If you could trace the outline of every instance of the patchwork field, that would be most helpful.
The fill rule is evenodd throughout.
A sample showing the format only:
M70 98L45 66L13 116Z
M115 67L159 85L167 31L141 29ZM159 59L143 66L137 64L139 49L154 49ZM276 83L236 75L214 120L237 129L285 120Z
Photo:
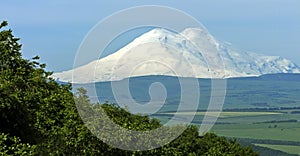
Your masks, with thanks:
M195 115L205 116L203 115L208 114L210 116L218 116L220 118L235 117L252 116L258 116L275 115L284 114L280 112L221 112L220 114L217 112L207 112L201 111L203 112L196 112ZM193 112L175 112L177 113L175 114L181 115L192 115L195 113ZM170 115L174 115L175 113L174 112L170 112L168 113L162 113L160 114Z
M270 140L291 141L300 141L300 125L298 122L297 124L291 123L276 123L270 124L264 123L266 124L248 124L218 125L218 124L213 127L212 131L216 132L217 134L229 137L242 138L250 138L257 139Z
M284 109L286 110L266 111L256 110L248 111L244 110L238 111L224 111L220 113L217 121L214 125L211 131L223 136L230 138L252 139L249 145L253 146L257 146L274 150L278 150L284 152L288 154L296 154L300 153L300 115L297 109ZM167 112L163 113L154 114L153 117L160 119L164 123L171 119L174 116L175 112ZM201 126L200 125L206 112L202 111L198 111L195 115L193 122L193 124ZM177 118L178 122L184 122L187 116L193 115L193 112L177 112ZM214 112L209 115L218 115ZM267 142L267 144L261 144L261 142Z
M299 155L300 153L300 146L284 145L278 145L262 144L255 144L255 146L259 146L268 148L276 150L278 150L291 154L295 154Z

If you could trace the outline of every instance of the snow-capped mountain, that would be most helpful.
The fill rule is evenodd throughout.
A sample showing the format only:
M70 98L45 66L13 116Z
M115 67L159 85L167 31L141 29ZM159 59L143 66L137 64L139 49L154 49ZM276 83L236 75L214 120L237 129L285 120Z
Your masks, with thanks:
M162 75L186 77L207 78L224 78L235 77L256 76L273 73L300 73L300 67L289 60L276 56L267 56L259 54L247 52L238 52L233 50L228 44L218 41L204 29L198 28L188 28L180 33L175 33L171 31L159 28L156 28L142 35L127 45L116 52L103 58L91 62L85 65L72 70L55 73L53 77L65 82L82 83L107 81L120 80L129 77L152 75Z

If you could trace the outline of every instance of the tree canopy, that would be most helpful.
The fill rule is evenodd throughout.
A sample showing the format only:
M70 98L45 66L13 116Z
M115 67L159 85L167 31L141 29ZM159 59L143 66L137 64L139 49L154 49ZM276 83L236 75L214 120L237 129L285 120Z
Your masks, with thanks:
M213 133L209 133L201 137L199 136L197 127L193 126L189 126L179 137L168 144L162 147L146 151L127 151L116 148L106 144L91 133L82 120L76 108L75 102L81 102L88 112L81 114L87 116L94 111L98 111L100 106L114 122L125 128L135 130L144 131L158 128L162 125L158 120L152 119L147 116L132 114L124 109L112 104L107 103L103 104L95 104L90 102L85 90L80 88L76 94L72 93L70 84L63 85L58 83L50 77L52 73L45 70L46 65L38 62L39 57L36 56L29 60L22 57L21 50L22 45L18 43L19 39L14 37L11 30L3 30L8 22L2 22L0 28L0 133L0 155L258 155L248 147L242 147L236 140L228 140L224 137L219 137ZM96 121L101 122L102 118Z

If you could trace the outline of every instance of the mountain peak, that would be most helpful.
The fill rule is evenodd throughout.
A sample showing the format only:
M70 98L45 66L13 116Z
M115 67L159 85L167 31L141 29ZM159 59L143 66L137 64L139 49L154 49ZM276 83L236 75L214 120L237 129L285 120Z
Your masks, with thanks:
M166 29L160 28L155 28L145 33L138 37L134 40L137 43L142 43L140 44L151 42L157 42L166 43L168 40L168 38L173 38L173 39L178 37L178 34L173 32Z
M206 30L202 28L195 27L193 28L187 28L182 31L181 34L183 34L190 37L203 37L203 35L207 35L206 36L209 34Z
M257 76L265 74L278 73L300 73L300 68L295 64L289 60L279 57L246 52L238 52L223 44L217 40L203 28L188 28L179 33L160 28L156 28L143 34L127 45L116 52L105 57L78 68L67 71L53 74L53 77L58 78L62 81L81 83L118 80L134 76L161 75L185 77L208 78L221 78L253 76ZM225 74L219 71L220 60L216 59L216 55L222 56L225 66ZM206 63L207 60L217 64L210 64L209 69ZM74 71L78 74L73 76Z
M155 28L145 33L146 34L155 36L160 35L158 36L165 35L172 34L172 32L166 29L162 28Z

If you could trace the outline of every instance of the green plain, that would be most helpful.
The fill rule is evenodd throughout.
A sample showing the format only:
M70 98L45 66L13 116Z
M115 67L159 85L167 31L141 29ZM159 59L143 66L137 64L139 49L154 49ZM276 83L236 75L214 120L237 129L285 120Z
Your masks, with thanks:
M295 154L299 155L300 153L300 146L283 145L278 145L262 144L256 144L254 145L264 147L276 150L278 150L291 154Z

